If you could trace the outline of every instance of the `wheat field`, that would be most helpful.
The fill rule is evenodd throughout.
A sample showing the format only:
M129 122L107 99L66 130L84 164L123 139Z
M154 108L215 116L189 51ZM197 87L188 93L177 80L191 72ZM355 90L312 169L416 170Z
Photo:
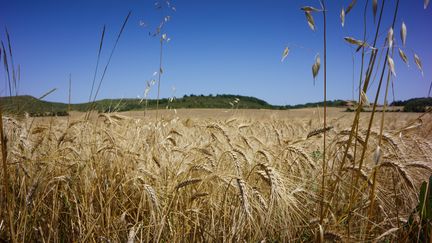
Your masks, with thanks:
M70 118L30 118L16 119L4 116L4 128L8 141L9 177L15 237L20 242L185 242L239 242L314 241L320 237L327 241L381 241L408 238L407 222L418 202L418 192L422 181L427 180L432 170L432 134L431 115L409 114L388 113L382 140L380 162L375 164L374 153L379 136L378 123L373 126L362 169L353 163L364 145L366 122L361 122L356 142L348 149L347 162L342 166L342 158L349 134L353 114L330 108L326 159L328 164L324 203L320 191L322 172L322 131L318 109L306 109L297 111L191 110L166 111L157 122L152 112L143 117L141 113L95 114L92 119L86 121L80 113ZM0 238L9 239L7 227L7 210L0 210ZM372 183L376 187L373 217L368 216ZM320 225L319 218L321 201L325 206L324 221ZM377 172L376 183L372 181L373 171ZM0 186L0 195L4 194L5 186ZM2 199L2 208L6 209L6 201ZM371 217L371 228L366 229Z
M194 23L166 28L177 8L168 0L153 2L154 13L140 11L148 7L129 9L116 36L110 36L116 14L109 9L120 11L121 6L79 3L80 8L59 4L17 4L12 20L32 19L32 25L22 26L17 43L27 43L21 49L33 63L37 71L22 74L33 79L21 81L21 66L15 64L9 32L6 26L0 50L4 71L5 84L2 92L9 103L0 104L0 138L2 167L0 173L0 242L331 242L432 242L432 137L431 80L426 98L421 98L429 80L429 59L421 44L426 44L426 14L420 14L420 1L351 1L337 4L323 0L298 7L304 22L302 26L285 5L230 2L198 8L196 3L180 3L179 23ZM275 100L275 86L289 102L316 100L306 82L303 71L291 61L290 50L302 62L308 58L296 54L304 51L313 61L309 74L313 85L322 85L322 102L293 105L271 105L263 100L246 96L223 95L217 100L185 93L238 90ZM81 76L88 72L86 47L93 20L108 21L101 29L96 62L91 86ZM347 84L351 77L348 59L342 59L342 43L347 44L352 63L351 101L328 99L348 96ZM35 80L61 80L55 73L65 72L60 63L67 59L68 85L50 82L45 86ZM175 86L170 97L160 88L176 83L181 86L182 104L176 105ZM266 59L273 47L282 48L280 62L286 69ZM112 72L113 80L104 80L113 56L121 73ZM68 90L68 103L42 101L57 90L61 90L56 99L67 100L64 91ZM121 46L123 55L114 56L116 48L124 32L131 33ZM409 77L399 64L410 65L419 73ZM29 85L25 90L38 97L19 97L21 84ZM144 88L142 97L115 99L121 92L134 96ZM174 107L231 107L231 109L174 109ZM242 110L238 107L260 107L289 110ZM395 101L395 86L403 91L398 96L414 99ZM139 35L126 25L130 22L139 23ZM142 33L156 40L155 44L143 42ZM202 12L208 9L225 9L218 15ZM85 86L89 89L88 103L72 104L72 99L88 101ZM310 28L313 33L302 39L303 27ZM239 97L244 97L255 106L241 105ZM172 37L178 41L174 48L167 48ZM34 58L39 56L56 61L46 63ZM241 90L253 83L265 84L251 89ZM71 50L81 55L75 56L59 50ZM179 74L165 76L165 68ZM48 50L37 55L27 50ZM166 61L167 57L182 58L175 62ZM430 0L423 0L423 10L427 9ZM70 14L74 8L81 10L72 18ZM414 37L407 46L407 32ZM42 41L27 33L39 33ZM80 70L70 63L84 64ZM143 83L143 75L154 73ZM59 30L68 30L65 39ZM43 95L39 94L44 87L50 87ZM346 29L335 31L334 24ZM328 71L341 74L337 76L327 75ZM19 16L20 8L29 10ZM260 10L248 17L240 14L251 13ZM247 59L259 60L256 65ZM302 71L299 77L293 70ZM100 13L110 14L106 19ZM128 112L117 113L121 108Z

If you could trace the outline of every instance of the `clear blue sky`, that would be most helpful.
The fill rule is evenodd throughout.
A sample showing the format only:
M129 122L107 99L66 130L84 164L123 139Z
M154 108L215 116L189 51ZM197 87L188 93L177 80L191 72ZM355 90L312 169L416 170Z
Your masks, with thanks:
M176 87L175 96L180 97L186 94L238 94L258 97L272 104L294 104L322 100L322 67L314 87L311 70L316 52L322 53L322 19L320 14L314 13L317 31L311 31L300 7L306 5L319 6L318 1L268 0L172 0L177 12L163 12L172 16L164 30L171 39L164 50L164 72L161 85L161 97L172 96L172 86ZM21 75L20 94L29 94L37 97L53 88L59 89L46 100L68 102L68 73L72 73L72 103L87 102L93 77L102 25L107 24L106 41L102 55L101 66L105 65L111 48L125 16L132 9L132 15L114 55L98 98L133 98L143 94L146 82L159 67L159 40L148 35L160 21L163 13L154 9L154 0L2 0L0 11L0 38L5 41L4 26L8 28L11 35L15 64L21 64ZM401 22L405 21L408 31L406 52L410 60L410 68L406 67L395 55L396 72L395 89L397 99L426 96L432 76L432 32L430 26L432 22L432 6L424 10L422 0L402 0L395 31L396 44L400 45L399 33ZM352 58L353 48L343 41L344 36L362 37L362 14L365 1L359 0L355 8L346 18L345 28L341 26L339 16L341 8L348 5L351 0L339 1L330 0L328 6L328 99L350 99L352 95L352 79L353 71ZM387 33L396 0L387 0L382 31L382 36ZM424 78L416 68L413 58L413 49L423 61ZM369 5L368 12L370 31L367 38L372 40L372 30L375 26L372 20L372 9ZM280 60L284 46L290 46L291 50L287 59L282 64ZM3 64L0 69L2 95L6 95ZM359 52L355 56L355 79L357 84L360 56ZM156 85L150 92L150 98L156 97ZM140 21L146 22L147 27L140 26ZM372 86L370 91L375 91L376 86Z

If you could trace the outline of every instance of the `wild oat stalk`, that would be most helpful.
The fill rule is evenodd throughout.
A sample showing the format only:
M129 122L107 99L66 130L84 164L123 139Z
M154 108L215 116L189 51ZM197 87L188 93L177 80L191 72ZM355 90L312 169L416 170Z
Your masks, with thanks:
M355 116L352 124L351 129L348 140L345 146L345 149L342 160L341 160L338 171L338 175L335 181L332 186L332 191L329 201L333 200L334 195L336 195L335 191L338 187L338 185L341 179L341 174L347 158L349 150L351 146L353 138L358 136L354 136L357 132L360 118L360 114L365 103L363 99L359 99L359 102L357 107ZM375 66L376 54L376 48L375 48L379 33L379 31L383 14L383 10L385 5L385 0L383 0L375 33L373 44L371 46L372 52L366 72L365 80L363 84L363 89L359 90L360 96L365 95L368 87L371 76ZM358 182L359 177L357 174L355 178L355 182L356 183L352 184L354 189ZM362 44L358 46L364 49L366 46ZM362 167L362 160L359 164L360 171ZM362 54L362 67L363 65L363 58L364 54ZM360 79L360 85L362 80ZM352 201L350 200L350 206ZM368 1L365 5L367 6ZM366 31L366 28L363 30ZM366 43L365 41L362 43ZM327 213L327 209L325 213Z
M161 22L157 28L155 34L154 32L154 36L159 36L160 47L159 48L159 60L158 81L157 93L156 106L156 120L158 120L159 111L160 89L161 80L163 72L164 72L163 67L163 51L164 41L168 42L169 40L166 33L162 33L166 23L172 18L168 15L164 16ZM166 3L167 7L171 10L175 11L175 7L171 6L171 2L168 0ZM161 6L160 2L156 2L156 7L162 11L163 9L162 4Z
M6 71L6 76L8 81L9 95L10 96L12 96L12 85L11 80L9 66L6 51L6 49L4 45L3 41L1 41L1 45L3 50L3 59L4 67Z
M358 90L358 98L359 104L361 99L363 72L364 68L365 49L365 46L360 47L362 50L361 59L360 74ZM363 15L363 43L366 43L367 25L367 9L369 2L369 0L367 0L365 4ZM347 228L348 234L348 238L350 238L350 229L351 201L350 199L348 206L348 212L349 214ZM355 139L354 146L353 166L355 166L356 157L357 151L357 139ZM354 137L358 138L359 127L359 123L355 124ZM353 194L354 187L353 186L353 178L351 178L350 188L350 194ZM347 146L344 154L344 158L346 156L349 148L348 144ZM350 136L351 134L354 131L351 131ZM333 193L335 193L334 189L333 191L332 189ZM342 166L339 168L342 168L343 164Z
M71 105L71 94L72 78L70 73L69 78L69 88L68 103L68 111L67 126L69 126L70 119Z
M327 76L326 74L327 70L327 64L326 59L327 53L326 44L327 46L326 31L326 11L325 2L324 0L320 0L321 6L322 6L323 20L323 24L324 28L323 33L323 40L324 62L324 85L323 89L324 95L324 108L323 125L324 129L323 134L323 158L322 173L321 192L320 215L320 225L324 224L323 223L324 215L325 188L325 178L327 166L326 159L326 150L327 116L327 78L326 80Z
M324 63L324 85L323 89L324 103L323 130L319 132L323 132L323 160L322 169L321 188L320 211L320 225L324 224L323 223L324 215L325 207L324 209L325 193L325 177L327 168L326 157L326 149L327 127L327 64L326 60L327 54L327 37L326 14L327 10L325 6L325 0L319 0L320 6L321 4L321 9L317 9L313 7L307 6L300 8L305 13L309 27L315 32L315 22L311 13L314 12L322 12L323 16L323 41ZM315 85L315 79L318 74L320 66L320 58L318 53L315 58L315 62L312 67L312 72ZM284 59L288 53L287 51L284 51L283 58Z
M17 74L15 71L14 59L13 58L12 48L10 36L7 28L5 28L5 31L7 39L9 52L10 61L11 61L12 74L12 78L14 91L14 95L17 96L18 94L18 85Z
M114 53L117 45L128 21L132 11L129 11L128 15L126 17L120 30L118 34L114 45L112 49L109 57L102 74L101 79L100 79L91 104L90 105L86 119L90 118L89 117L89 112L90 114L91 110L95 108L95 102L96 100L102 84L108 68ZM99 49L99 56L102 46L103 39L105 28L105 26L102 33L100 48ZM99 61L99 57L98 55L98 59Z
M156 120L158 120L159 105L160 93L160 87L161 79L163 71L162 65L163 51L163 44L164 40L162 36L160 38L160 44L159 59L159 63L158 80L157 94L156 107Z
M387 48L386 55L386 60L383 66L379 83L376 94L372 112L365 141L366 143L365 147L364 147L362 152L362 156L360 160L360 164L363 161L365 152L367 148L367 144L369 135L371 130L373 120L377 105L381 87L386 68L386 63L390 63L391 58L389 55L390 48ZM383 133L384 119L385 112L387 100L388 90L390 79L393 72L394 75L394 71L391 66L388 71L387 82L385 91L384 102L384 109L382 112L382 117L380 127L380 132L379 136L378 145L375 156L376 160L375 163L378 164L381 156L381 145ZM373 186L370 195L370 201L371 201L369 209L367 225L366 230L367 235L370 230L373 214L373 209L375 196L376 180L376 175L378 171L378 168L374 169L373 176ZM393 19L392 26L390 30L392 31L394 27L398 11L399 5L399 0L397 0ZM391 43L393 36L392 34L388 36L387 43ZM391 44L388 45L391 46Z
M98 69L99 65L100 57L103 45L104 38L106 27L104 24L102 31L100 42L99 48L98 52L96 65L93 79L92 84L91 91L89 97L89 101L87 102L91 102L91 99L93 95L94 86L96 79Z

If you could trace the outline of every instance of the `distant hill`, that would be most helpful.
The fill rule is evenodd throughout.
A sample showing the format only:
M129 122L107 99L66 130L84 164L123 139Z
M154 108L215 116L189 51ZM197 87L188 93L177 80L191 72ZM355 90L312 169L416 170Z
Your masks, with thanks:
M63 103L44 101L31 96L26 95L24 96L0 97L0 105L2 106L3 112L8 113L19 113L26 112L30 113L32 112L37 113L48 112L55 111L53 112L62 111L67 111L68 105Z
M322 107L324 106L324 102L315 102L313 103L307 103L303 104L291 105L284 106L285 109L296 109L303 108L318 107L316 106ZM330 107L348 107L346 106L351 105L356 102L341 100L334 100L332 101L327 101L327 106Z
M404 106L404 111L409 112L425 112L428 107L432 107L432 98L428 97L430 98L416 98L410 99L403 101L396 101L391 104L391 105L398 106Z
M221 94L223 95L186 95L181 98L177 98L172 100L165 98L159 100L159 108L163 109L167 107L176 109L185 108L217 108L228 109L232 108L245 109L278 109L280 110L313 107L322 106L324 102L311 103L296 105L278 106L270 104L263 100L254 97L235 95ZM21 113L26 112L32 115L55 114L62 114L68 111L68 104L64 103L44 101L31 96L25 95L26 96L0 97L0 103L5 113ZM150 109L156 109L156 100L124 99L104 99L95 102L93 109L100 112L123 111ZM70 104L71 111L86 111L91 107L91 103L82 103L78 104ZM348 102L341 100L336 100L327 102L329 107L345 107Z

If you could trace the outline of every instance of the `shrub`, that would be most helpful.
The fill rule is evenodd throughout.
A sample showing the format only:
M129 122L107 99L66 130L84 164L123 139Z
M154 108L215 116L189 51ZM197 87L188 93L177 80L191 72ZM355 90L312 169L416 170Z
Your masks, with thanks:
M419 99L414 99L410 100L405 104L404 109L405 112L424 112L426 111L428 107L432 107L432 98L417 98Z

